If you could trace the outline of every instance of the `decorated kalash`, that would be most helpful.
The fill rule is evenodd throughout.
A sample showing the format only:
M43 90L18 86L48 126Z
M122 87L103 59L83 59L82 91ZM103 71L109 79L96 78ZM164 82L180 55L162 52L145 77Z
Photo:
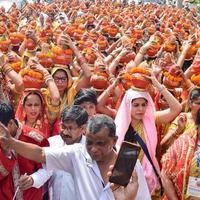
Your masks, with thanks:
M149 75L150 77L150 68L149 68L143 64L142 64L138 66L137 66L126 72L121 74L121 82L125 90L127 90L131 88L138 90L142 90L147 91L149 88L151 82L148 78Z
M24 51L23 54L22 58L23 60L23 67L25 67L26 66L29 59L30 58L36 56L36 53L39 47L38 44L38 40L35 34L35 30L34 29L31 29L27 30L25 34L25 38L23 44Z
M190 78L193 84L199 87L200 87L200 59L199 55L197 55L194 60L191 67L192 68L191 72L192 71L191 75L192 74Z

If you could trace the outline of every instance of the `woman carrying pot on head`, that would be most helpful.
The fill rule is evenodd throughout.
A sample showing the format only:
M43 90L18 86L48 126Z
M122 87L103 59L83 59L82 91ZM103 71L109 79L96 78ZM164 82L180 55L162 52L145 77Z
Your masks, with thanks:
M0 54L0 100L11 102L12 106L16 109L17 106L19 101L20 101L20 97L23 92L24 88L24 86L22 78L9 64L7 60L5 59L5 55L1 53Z
M147 91L141 91L141 89L130 89L126 92L118 111L116 116L115 121L117 127L117 131L118 139L117 145L120 146L123 140L140 144L141 142L138 142L138 134L141 141L142 139L144 144L145 143L149 153L155 169L149 161L144 151L141 151L139 158L142 164L145 175L148 185L150 191L153 196L159 187L158 180L156 172L158 177L160 171L159 166L157 160L155 156L156 153L157 141L156 120L159 119L160 122L165 123L169 122L178 115L181 111L181 106L174 96L162 85L158 82L153 73L149 77L155 89L160 91L165 98L169 105L168 109L156 112L154 104L150 95ZM137 134L134 133L137 132Z
M43 83L40 87L36 84L38 79L32 79L36 81L34 82L25 78L28 76L23 76L24 83L27 88L26 89L19 105L16 113L16 117L25 124L31 127L36 128L43 133L44 137L48 138L51 134L52 128L60 112L60 95L57 87L53 77L49 74L48 70L41 65L36 58L31 58L28 63L27 70L31 70L38 73L38 72L43 76L43 80L42 80L45 84L47 88L43 88ZM26 111L30 112L28 116ZM41 89L36 89L35 87L39 88Z
M73 103L74 97L78 91L82 88L86 88L89 87L89 82L91 74L91 73L84 58L77 48L73 43L69 35L61 35L58 39L58 45L63 46L69 46L72 51L73 51L82 70L82 71L79 78L78 76L78 80L73 80L70 70L70 67L68 66L55 65L55 66L52 70L51 74L59 91L61 99L61 104L60 111L62 111L65 106L68 105L72 105Z

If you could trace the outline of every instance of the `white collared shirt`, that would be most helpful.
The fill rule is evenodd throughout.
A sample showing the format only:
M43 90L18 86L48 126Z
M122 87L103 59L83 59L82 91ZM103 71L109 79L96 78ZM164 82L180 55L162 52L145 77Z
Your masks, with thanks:
M44 147L46 159L46 170L63 170L72 174L74 180L76 195L77 193L77 200L89 200L87 199L96 200L113 200L115 199L111 189L110 188L110 183L105 184L101 176L100 171L96 162L96 161L92 160L87 151L84 145L80 144L69 145L62 148L54 148ZM139 162L137 162L136 167L137 175L138 173L139 188L136 199L150 200L151 199L146 182L144 176L141 166Z
M48 138L48 139L50 146L51 147L55 148L59 147L63 147L63 146L67 145L64 141L60 135L57 135L53 136ZM85 145L86 139L86 138L83 134L79 143Z

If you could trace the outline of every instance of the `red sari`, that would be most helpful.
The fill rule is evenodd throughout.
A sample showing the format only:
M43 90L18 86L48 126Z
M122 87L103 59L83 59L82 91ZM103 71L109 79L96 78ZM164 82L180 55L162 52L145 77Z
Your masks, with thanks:
M31 90L26 90L23 97L20 102L17 109L16 113L16 117L21 123L25 124L26 119L26 115L24 111L24 105L23 107L25 97L31 93L32 92L37 93L42 101L42 109L40 115L35 124L33 128L34 128L40 131L45 138L48 138L50 135L49 125L48 120L46 108L46 105L42 94L39 90L35 89L29 89Z
M12 159L7 158L2 151L1 147L0 150L0 199L3 200L12 200L12 199L17 188L18 180L19 179L21 175L25 174L30 175L35 172L40 168L42 167L41 164L35 163L37 162L32 161L20 156L21 155L14 155ZM38 145L43 147L45 146L49 146L47 139L46 139L36 130L27 126L24 126L22 131L18 138L21 142L22 141ZM41 200L42 198L42 188L37 189L35 188L31 188L29 189L24 191L20 191L20 189L17 193L16 200Z
M187 183L190 171L190 167L192 159L194 154L196 139L196 133L192 132L194 133L188 134L190 133L186 134L186 133L178 138L174 143L168 150L166 154L163 156L162 161L162 169L174 184L175 190L180 200L184 200L187 186ZM162 200L166 200L168 199L165 195Z

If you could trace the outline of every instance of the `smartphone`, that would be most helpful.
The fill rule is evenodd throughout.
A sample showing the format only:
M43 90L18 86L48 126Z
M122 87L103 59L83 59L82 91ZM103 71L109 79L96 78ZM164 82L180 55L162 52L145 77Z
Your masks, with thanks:
M121 146L120 150L112 171L112 174L109 179L109 182L124 186L127 186L129 182L133 171L137 160L141 149L141 147L136 144L124 141Z

